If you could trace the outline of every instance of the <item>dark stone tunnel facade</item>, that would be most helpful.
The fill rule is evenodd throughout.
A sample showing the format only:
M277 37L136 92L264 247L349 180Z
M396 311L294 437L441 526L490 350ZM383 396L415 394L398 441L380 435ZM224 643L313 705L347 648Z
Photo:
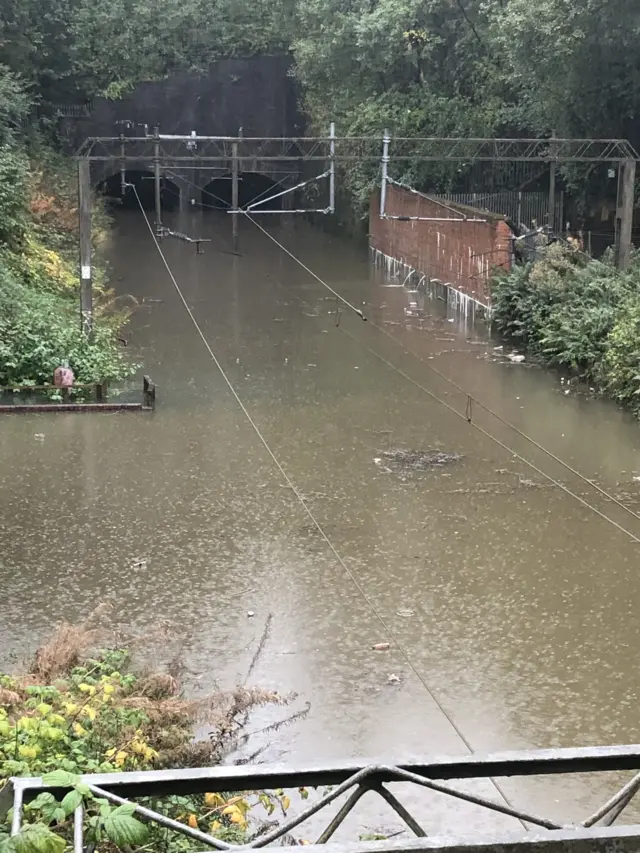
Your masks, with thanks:
M291 62L289 56L266 56L223 60L214 64L207 75L179 74L166 80L139 84L133 92L119 100L96 99L88 116L60 118L60 130L66 149L75 153L88 137L140 136L158 126L161 133L185 135L236 136L241 129L244 137L273 138L304 135L304 123L298 108L299 93L290 72ZM194 203L206 207L228 208L231 203L231 182L229 174L222 170L213 179L211 171L184 168L163 174L162 207L170 208ZM252 161L245 163L239 185L239 200L242 207L294 185L299 179L298 165ZM92 163L92 179L95 187L114 199L121 198L119 164L115 161ZM127 171L147 208L153 205L152 163L148 160L127 162ZM270 209L279 209L291 203L286 196L268 205ZM131 200L125 193L122 202L128 205ZM120 144L116 143L110 147L115 154Z

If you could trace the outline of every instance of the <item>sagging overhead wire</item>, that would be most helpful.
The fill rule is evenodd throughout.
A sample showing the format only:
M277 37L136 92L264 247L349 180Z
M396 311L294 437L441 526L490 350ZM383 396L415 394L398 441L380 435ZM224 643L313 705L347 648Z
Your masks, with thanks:
M640 538L567 487L473 421L468 415L469 400L477 405L531 444L551 458L586 484L600 493L608 500L615 504L640 521L640 515L628 507L605 489L594 483L532 438L495 412L448 377L406 347L385 329L374 322L369 320L369 325L379 331L395 343L408 355L414 357L457 390L467 397L467 412L463 414L450 404L440 398L399 368L342 327L336 324L342 332L361 345L390 368L456 415L469 423L472 427L517 458L538 474L563 491L604 520L608 522L635 542L640 545ZM283 251L327 289L364 318L364 316L282 244L247 214L247 217ZM290 289L285 287L288 292L293 293ZM303 299L297 298L306 305Z
M211 347L186 300L165 256L138 194L137 189L134 185L133 190L148 230L164 266L179 297L207 351L238 405L277 469L301 506L303 510L345 573L368 606L389 639L398 650L421 685L469 752L474 753L472 745L454 719L444 706L410 658L406 649L396 637L365 589L343 559L278 459L241 399ZM519 820L526 829L527 827L522 815L512 807L509 799L495 780L491 779L492 784L507 805L498 810ZM540 819L533 817L533 822L540 824Z
M347 307L357 315L364 321L368 321L361 309L357 308L340 294L332 288L298 258L284 246L244 210L242 212L250 222L252 222L261 232L271 240L284 252L303 268L306 272L314 278L324 287L331 292L336 299Z

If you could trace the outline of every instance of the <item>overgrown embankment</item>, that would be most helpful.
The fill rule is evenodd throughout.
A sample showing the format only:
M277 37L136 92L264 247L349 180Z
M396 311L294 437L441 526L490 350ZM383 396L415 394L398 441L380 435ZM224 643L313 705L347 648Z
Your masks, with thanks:
M588 259L580 252L556 244L543 249L538 261L515 267L509 274L498 274L492 285L492 316L498 331L546 366L567 369L596 387L601 393L614 399L640 415L640 254L634 254L630 268L623 273L616 270L610 257L599 260Z
M132 667L132 658L143 643L147 655L154 642L166 646L173 635L163 628L152 636L125 639L102 627L109 613L101 606L82 625L61 624L20 675L0 674L0 794L11 776L42 776L48 786L62 788L60 795L46 791L24 806L22 831L9 838L10 815L0 812L0 853L60 853L69 848L73 834L73 812L83 803L85 841L104 850L130 852L142 844L161 853L186 853L199 850L202 844L168 832L164 827L139 821L132 805L117 806L94 794L79 778L83 774L215 765L249 739L244 729L253 710L264 705L286 705L293 698L247 684L268 638L269 618L244 680L232 690L215 692L194 700L185 697L180 675L185 671L177 655L163 673ZM235 795L231 792L167 797L160 808L169 817L229 842L246 843L260 831L276 808L285 816L291 803L283 791ZM266 727L269 732L304 715L304 711L284 712L284 718ZM196 728L208 731L207 739L193 740ZM98 651L103 643L116 644Z
M54 369L67 359L80 383L121 379L131 371L117 340L117 331L126 318L114 310L112 295L107 287L104 267L100 266L99 251L108 234L108 222L100 207L96 206L94 242L99 258L94 272L95 332L89 340L80 331L77 214L77 193L73 162L57 155L38 137L29 137L16 131L28 113L29 103L18 82L6 69L0 67L0 385L37 384L51 383Z

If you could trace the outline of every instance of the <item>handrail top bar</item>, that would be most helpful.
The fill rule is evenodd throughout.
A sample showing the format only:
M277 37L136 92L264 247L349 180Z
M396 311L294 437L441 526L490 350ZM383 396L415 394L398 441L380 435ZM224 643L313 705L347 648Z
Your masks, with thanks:
M82 780L125 796L147 796L163 793L195 793L334 785L342 783L364 768L373 768L367 782L377 784L394 779L394 767L387 761L359 761L347 760L318 765L294 766L285 764L224 766L84 775ZM398 767L431 779L443 780L629 770L640 770L640 744L615 746L549 749L427 758L401 763ZM18 777L11 780L14 791L54 790L45 784L41 777Z

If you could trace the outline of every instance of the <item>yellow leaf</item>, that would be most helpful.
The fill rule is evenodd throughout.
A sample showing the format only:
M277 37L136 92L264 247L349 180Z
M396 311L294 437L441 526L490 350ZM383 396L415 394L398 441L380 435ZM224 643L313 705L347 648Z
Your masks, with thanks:
M78 690L85 693L90 693L91 689L91 685L90 685L86 683L82 683L78 685Z
M64 733L61 729L54 727L49 727L44 734L45 734L46 738L52 741L60 740L64 737Z
M226 807L225 807L222 812L225 815L231 816L234 814L239 813L238 807L235 805L230 805Z
M78 712L78 705L74 703L68 702L63 705L66 714L71 716Z
M197 817L195 814L191 813L189 816L188 820L188 824L191 828L195 829L198 828L198 822Z
M37 706L36 710L43 716L47 716L52 710L52 706L45 703L42 703Z
M213 834L222 828L222 825L220 821L216 820L214 820L209 826L209 832Z
M66 725L66 720L62 715L53 713L48 716L47 720L51 725L56 726L62 726Z
M104 683L103 686L103 691L105 695L105 696L109 696L114 693L115 689L113 685L108 683Z
M105 752L105 757L109 758L113 757L116 753L116 748L111 748Z
M244 817L241 812L237 811L230 815L231 822L235 824L242 825L242 826L246 825L246 821Z
M82 737L87 735L87 731L82 727L80 723L75 722L72 727L73 731L78 737Z
M291 804L290 799L288 796L284 795L281 799L281 803L284 810L287 811L290 807Z
M125 762L128 756L128 754L124 751L121 750L116 753L115 758L115 763L117 767L121 767Z
M82 715L87 717L91 721L95 720L97 713L96 709L89 705L85 705L82 711Z
M224 803L224 798L218 793L205 793L204 799L205 805L209 808L216 808Z
M39 750L37 747L22 744L18 746L18 754L23 758L29 759L33 759L37 757Z

